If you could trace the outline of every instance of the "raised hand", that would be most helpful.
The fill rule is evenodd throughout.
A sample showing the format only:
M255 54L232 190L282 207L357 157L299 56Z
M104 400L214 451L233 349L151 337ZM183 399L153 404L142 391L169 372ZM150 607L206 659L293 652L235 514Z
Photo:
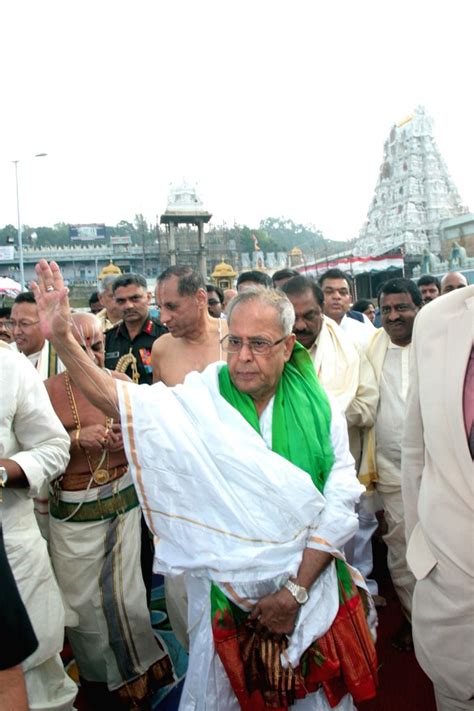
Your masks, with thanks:
M41 329L45 338L49 340L60 339L68 335L71 331L71 313L68 298L68 289L64 285L63 277L57 263L53 261L49 264L42 258L35 268L38 281L31 284L37 306Z

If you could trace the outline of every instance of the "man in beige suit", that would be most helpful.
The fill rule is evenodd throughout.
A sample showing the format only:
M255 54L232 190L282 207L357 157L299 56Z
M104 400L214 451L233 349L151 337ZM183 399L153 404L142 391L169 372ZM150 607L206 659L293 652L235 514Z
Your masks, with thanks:
M405 429L402 444L402 482L408 544L407 561L416 578L412 617L416 656L425 671L434 682L438 711L451 711L474 708L474 469L473 465L474 371L474 286L470 286L436 300L423 309L415 322Z

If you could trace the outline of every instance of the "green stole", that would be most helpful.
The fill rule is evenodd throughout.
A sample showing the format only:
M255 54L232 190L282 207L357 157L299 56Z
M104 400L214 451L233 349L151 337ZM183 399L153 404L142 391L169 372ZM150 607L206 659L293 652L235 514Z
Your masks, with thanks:
M296 342L290 360L286 363L275 394L272 422L272 450L308 473L317 489L322 493L334 461L330 437L331 411L327 396L317 378L312 360L305 348ZM231 381L228 367L224 366L219 373L219 383L220 393L247 421L257 432L261 434L258 415L253 401L250 396L239 391Z

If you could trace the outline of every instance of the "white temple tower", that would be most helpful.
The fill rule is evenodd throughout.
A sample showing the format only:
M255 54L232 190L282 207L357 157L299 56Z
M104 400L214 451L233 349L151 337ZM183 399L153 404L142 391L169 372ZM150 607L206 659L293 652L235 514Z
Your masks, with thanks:
M180 224L196 225L198 232L198 261L199 269L205 281L207 278L207 256L206 237L203 224L208 223L212 216L205 208L197 193L197 188L184 182L178 186L171 186L166 211L160 216L160 223L167 225L168 233L168 254L171 265L176 265L177 261L176 248L176 232Z
M384 155L373 199L368 212L367 220L354 247L354 253L363 256L377 256L400 248L405 255L421 255L424 249L436 254L440 252L439 224L442 219L466 213L468 209L462 205L459 195L434 141L432 120L420 105L413 114L391 128L389 137L384 145Z

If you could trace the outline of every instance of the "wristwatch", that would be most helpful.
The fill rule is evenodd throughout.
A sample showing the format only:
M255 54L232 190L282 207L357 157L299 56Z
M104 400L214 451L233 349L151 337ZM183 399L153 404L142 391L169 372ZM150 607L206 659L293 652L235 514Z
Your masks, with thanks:
M284 586L293 596L297 602L301 605L305 604L308 601L309 597L307 589L288 579Z
M6 468L2 466L0 466L0 502L4 501L3 500L3 494L2 490L6 485L8 478L8 474Z

